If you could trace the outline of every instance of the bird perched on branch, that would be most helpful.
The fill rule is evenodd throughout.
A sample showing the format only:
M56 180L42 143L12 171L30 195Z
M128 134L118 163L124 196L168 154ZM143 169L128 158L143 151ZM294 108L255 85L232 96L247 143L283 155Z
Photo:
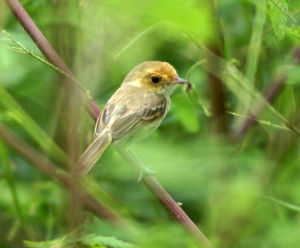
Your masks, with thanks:
M85 151L79 160L75 168L75 172L84 175L89 171L101 156L105 149L111 144L118 146L126 144L134 137L142 137L152 132L159 126L169 109L170 105L170 95L177 84L186 84L189 90L191 86L190 83L178 77L176 70L168 62L152 61L147 61L133 68L125 78L121 85L108 101L97 120L94 133L94 140Z

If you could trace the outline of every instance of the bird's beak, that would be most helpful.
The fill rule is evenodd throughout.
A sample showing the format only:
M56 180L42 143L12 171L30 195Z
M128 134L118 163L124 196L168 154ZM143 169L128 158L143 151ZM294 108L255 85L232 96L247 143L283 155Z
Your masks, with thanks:
M187 90L190 90L192 86L191 87L191 83L179 77L176 77L178 78L174 78L176 79L171 82L174 84L186 84L187 86Z

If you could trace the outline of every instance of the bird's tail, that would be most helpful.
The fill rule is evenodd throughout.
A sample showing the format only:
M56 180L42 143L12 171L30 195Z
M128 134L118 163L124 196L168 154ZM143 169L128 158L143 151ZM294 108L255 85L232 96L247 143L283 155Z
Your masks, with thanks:
M75 166L73 173L83 175L87 174L101 156L104 151L107 147L112 141L112 137L109 131L103 131L99 136L94 139L94 140L88 147L84 152Z

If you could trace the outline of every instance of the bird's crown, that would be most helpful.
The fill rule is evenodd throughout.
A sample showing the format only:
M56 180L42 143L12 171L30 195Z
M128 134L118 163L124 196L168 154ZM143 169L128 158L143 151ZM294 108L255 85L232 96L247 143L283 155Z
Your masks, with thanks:
M128 84L139 87L158 93L164 94L168 88L174 88L168 86L174 86L178 77L177 73L174 67L167 62L155 61L148 61L140 64L133 68L124 79L123 84Z

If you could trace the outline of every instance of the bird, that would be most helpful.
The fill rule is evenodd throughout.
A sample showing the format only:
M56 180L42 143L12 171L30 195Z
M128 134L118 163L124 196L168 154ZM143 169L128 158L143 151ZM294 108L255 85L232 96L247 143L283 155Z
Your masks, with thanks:
M160 125L170 108L170 96L177 84L187 84L187 90L191 88L191 84L187 81L179 77L174 67L167 62L157 61L146 61L134 67L126 76L120 86L109 99L101 112L96 122L93 141L84 152L75 166L75 173L81 175L87 174L101 156L107 147L111 144L117 147L127 146L132 140L142 138L150 134Z

